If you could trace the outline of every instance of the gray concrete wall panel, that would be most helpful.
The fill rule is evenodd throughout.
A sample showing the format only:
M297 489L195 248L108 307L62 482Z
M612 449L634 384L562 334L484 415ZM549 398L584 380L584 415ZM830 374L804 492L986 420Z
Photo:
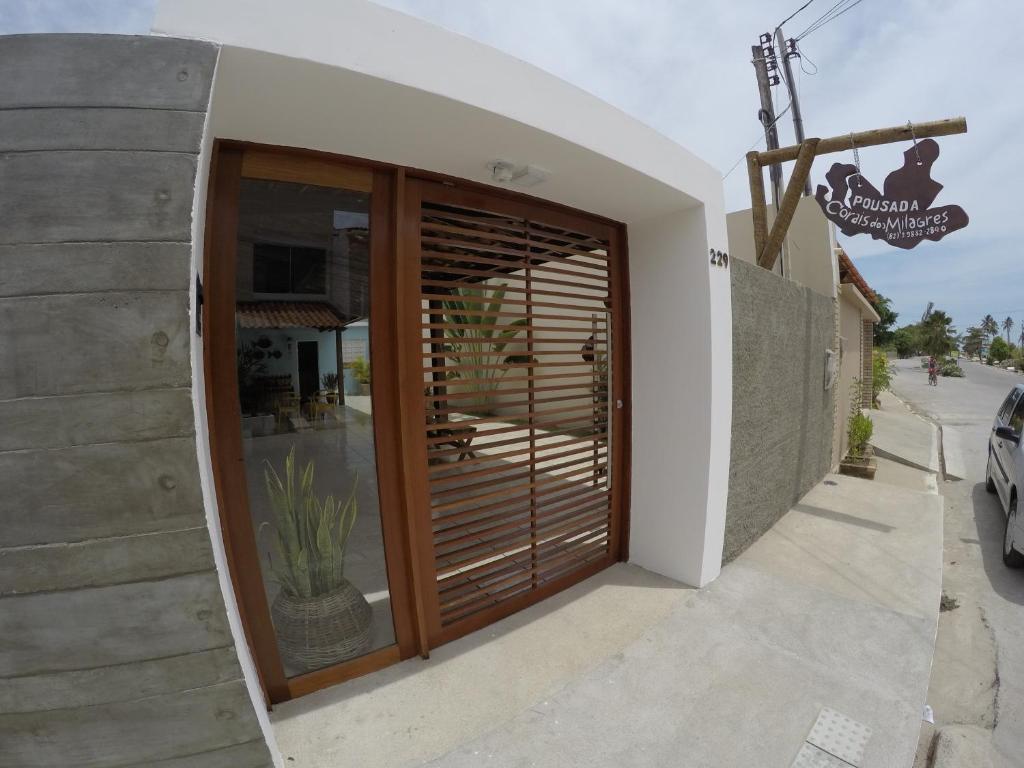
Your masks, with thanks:
M825 350L834 347L834 301L742 260L732 260L733 351L733 405L730 480L723 559L728 562L753 543L830 470L833 429L833 392L824 390Z
M48 108L0 111L0 151L77 150L135 150L193 152L201 139L205 115L201 112L138 109Z
M191 327L188 311L188 294L184 291L71 294L0 299L0 328L5 329L0 346L0 399L35 396L190 386L191 376L189 350Z
M92 151L60 151L56 152L13 152L0 155L0 210L4 210L4 225L0 230L0 243L91 241L188 241L190 237L192 200L197 156L188 153Z
M18 35L5 37L0 48L0 70L6 74L0 80L0 108L7 109L30 107L118 107L206 112L217 54L216 47L205 42L142 36L103 36L76 34L55 35Z
M109 292L114 285L121 291L180 290L188 281L192 246L188 243L113 242L109 243L63 243L0 245L0 297L27 296L68 293Z
M0 477L12 479L0 496L0 517L3 521L3 547L58 543L177 530L207 524L199 484L194 440L188 437L145 442L103 444L56 450L0 452Z
M272 762L238 663L217 572L199 483L190 355L191 232L198 157L217 53L213 44L168 38L82 35L31 35L0 38L0 259L0 477L5 480L0 506L0 766L82 768L183 768L267 768Z

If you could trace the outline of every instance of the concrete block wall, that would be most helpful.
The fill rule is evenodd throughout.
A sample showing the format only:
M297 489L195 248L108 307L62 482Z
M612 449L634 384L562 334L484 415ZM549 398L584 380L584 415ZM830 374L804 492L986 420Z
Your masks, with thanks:
M834 421L833 391L824 389L826 349L835 348L835 301L745 261L731 260L733 336L733 409L729 491L723 560L729 562L759 538L831 469Z
M180 768L264 768L272 763L239 667L214 564L199 483L191 390L189 292L192 209L198 155L217 53L211 44L163 38L78 35L0 36L0 382L0 711L0 766L82 768Z

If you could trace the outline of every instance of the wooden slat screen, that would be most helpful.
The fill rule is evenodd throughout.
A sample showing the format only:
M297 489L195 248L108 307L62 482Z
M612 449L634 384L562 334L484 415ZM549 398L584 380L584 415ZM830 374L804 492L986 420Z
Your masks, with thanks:
M612 316L615 311L610 243L601 238L545 223L542 211L537 218L505 215L498 210L483 210L425 200L420 207L420 295L422 317L423 400L427 450L427 476L439 625L443 629L474 619L501 604L599 564L614 562L611 441Z

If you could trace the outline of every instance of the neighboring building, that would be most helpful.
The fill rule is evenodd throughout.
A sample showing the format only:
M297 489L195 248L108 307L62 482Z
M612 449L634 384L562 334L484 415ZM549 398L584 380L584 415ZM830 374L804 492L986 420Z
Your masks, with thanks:
M848 439L846 424L854 404L855 388L859 388L860 396L859 407L871 409L872 405L872 365L874 324L881 319L873 306L876 296L841 246L837 246L835 253L840 272L839 301L840 358L837 396L836 435L834 442L834 464L838 464L846 454Z
M0 615L4 688L0 764L23 766L267 766L278 760L266 707L431 650L624 560L699 587L719 574L725 537L732 414L730 271L709 264L709 253L727 250L720 172L633 119L542 71L457 35L360 0L310 0L301 14L281 2L161 3L152 36L34 35L0 39L0 206L6 213L0 236L0 402L4 537L0 550ZM326 527L280 542L274 532L283 515L349 515L357 504L343 566ZM359 357L373 361L368 394L353 394L343 379ZM296 477L291 497L273 488L293 452Z

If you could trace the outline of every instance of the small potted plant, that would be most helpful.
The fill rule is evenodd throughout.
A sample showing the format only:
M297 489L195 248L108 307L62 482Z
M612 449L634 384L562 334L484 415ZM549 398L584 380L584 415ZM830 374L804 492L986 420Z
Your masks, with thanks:
M840 473L870 479L874 478L877 466L872 447L869 443L873 430L873 423L870 417L863 413L861 406L862 389L859 380L855 380L851 388L851 404L847 424L848 447L846 457L840 462Z
M370 366L369 362L364 357L360 356L355 358L351 364L353 375L360 388L360 395L366 396L370 394L370 383L371 379Z
M331 496L321 499L313 490L314 462L307 462L296 487L295 446L286 457L283 479L268 461L265 467L265 482L274 515L276 557L268 556L270 572L280 589L270 608L282 657L293 666L306 670L323 668L363 654L370 648L372 609L364 596L344 577L345 551L357 516L356 481L346 501Z

